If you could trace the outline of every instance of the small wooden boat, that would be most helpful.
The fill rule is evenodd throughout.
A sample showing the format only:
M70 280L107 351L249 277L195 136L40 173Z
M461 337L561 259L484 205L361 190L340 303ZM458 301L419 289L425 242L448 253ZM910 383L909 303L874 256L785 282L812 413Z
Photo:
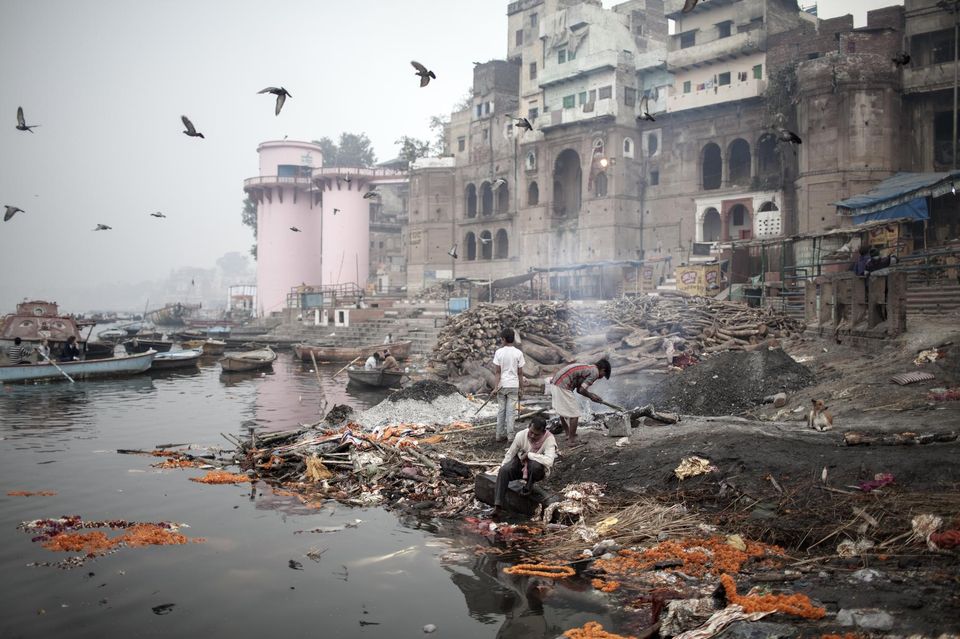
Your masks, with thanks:
M277 358L277 354L269 348L258 350L229 354L219 361L224 372L241 372L254 370L271 367L273 363Z
M85 358L87 360L111 358L115 356L115 344L111 343L97 342L86 342L83 347Z
M129 354L145 352L152 349L160 353L164 353L169 351L173 345L173 341L168 341L153 339L143 339L135 336L134 338L121 343Z
M84 378L133 375L144 372L150 368L156 353L149 350L147 353L93 360L61 362L17 365L0 367L0 383L46 380L66 380L64 373L75 379Z
M203 354L202 349L187 349L189 350L172 351L159 353L155 356L150 370L165 370L192 367L197 367L200 359Z
M305 361L311 361L311 352L317 361L334 362L351 362L358 358L366 358L375 352L387 350L398 360L404 360L409 357L412 341L402 341L389 344L382 344L360 347L313 346L306 344L298 344L293 347L296 357Z
M182 349L194 349L198 348L202 349L204 356L217 355L223 355L226 349L226 342L220 340L206 339L207 340L199 339L195 340L188 340L181 343Z
M391 388L399 386L402 379L406 374L402 371L368 370L353 367L346 369L350 382L372 387L383 388Z

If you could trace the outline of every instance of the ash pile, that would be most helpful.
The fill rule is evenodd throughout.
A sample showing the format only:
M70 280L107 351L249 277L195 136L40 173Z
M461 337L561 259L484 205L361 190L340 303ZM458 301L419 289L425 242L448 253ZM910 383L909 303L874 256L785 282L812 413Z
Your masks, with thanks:
M748 352L732 351L718 354L673 375L656 386L644 400L654 403L657 407L685 414L711 416L728 415L746 410L763 403L765 397L781 392L795 391L814 383L815 374L805 366L797 362L780 349L767 349Z
M428 379L416 382L391 395L375 406L356 416L354 422L365 430L376 431L388 427L403 424L414 424L429 425L486 419L496 416L497 406L491 403L478 413L479 403L472 401L459 392L456 386L442 381Z

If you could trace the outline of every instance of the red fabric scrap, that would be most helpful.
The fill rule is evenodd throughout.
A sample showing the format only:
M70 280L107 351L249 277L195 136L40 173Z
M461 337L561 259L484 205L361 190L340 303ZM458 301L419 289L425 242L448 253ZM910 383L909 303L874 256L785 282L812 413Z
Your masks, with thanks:
M894 478L893 474L888 473L876 474L875 479L870 481L862 482L857 486L864 492L869 492L888 485L894 483Z
M929 540L939 548L944 549L951 549L960 546L960 530L953 529L955 530L948 530L941 533L934 533L930 535Z

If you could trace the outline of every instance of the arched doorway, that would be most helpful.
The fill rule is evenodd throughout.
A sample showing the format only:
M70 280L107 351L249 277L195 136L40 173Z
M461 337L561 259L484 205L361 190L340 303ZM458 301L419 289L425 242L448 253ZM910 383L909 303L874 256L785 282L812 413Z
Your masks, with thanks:
M703 190L714 190L720 188L722 180L722 160L720 147L714 143L709 143L703 149L701 156L701 164L702 186Z
M464 242L465 250L465 259L468 261L476 260L477 254L477 243L475 234L472 232L467 232Z
M467 185L465 193L465 206L466 216L469 218L474 218L477 214L477 191L475 185L471 183Z
M600 172L595 176L594 183L595 197L607 197L608 181L605 172Z
M728 149L728 172L730 184L740 186L749 185L751 180L751 152L749 143L742 139L738 138L731 143Z
M703 242L716 242L720 240L722 228L721 217L716 208L710 207L704 213L702 225L702 236Z
M572 149L566 149L557 156L554 166L553 201L553 208L554 216L565 219L574 219L579 215L582 199L582 172L580 159L578 153Z
M751 239L753 226L752 222L752 218L747 208L742 204L735 204L729 211L729 237L734 240L741 239Z
M497 210L498 215L508 213L510 209L509 198L509 188L507 182L501 182L496 190Z
M493 239L490 231L483 231L480 235L479 242L480 240L480 258L483 260L491 260L493 253Z
M776 177L780 175L781 171L781 167L776 138L771 134L768 133L761 136L757 144L758 164L758 175L762 177Z
M492 215L493 211L493 193L491 184L488 182L484 182L481 184L480 195L480 209L481 215L486 216Z
M508 237L506 229L501 229L497 231L494 242L495 254L495 259L507 259L509 255Z

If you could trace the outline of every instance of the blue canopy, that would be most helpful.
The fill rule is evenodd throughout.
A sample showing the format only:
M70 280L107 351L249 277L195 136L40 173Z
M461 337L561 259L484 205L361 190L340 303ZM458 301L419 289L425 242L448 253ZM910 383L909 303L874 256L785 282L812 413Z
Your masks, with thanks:
M960 182L960 171L938 173L899 173L881 182L868 192L836 203L839 214L853 216L854 225L877 220L905 218L920 220L930 219L926 198L941 196L952 191L956 182Z

